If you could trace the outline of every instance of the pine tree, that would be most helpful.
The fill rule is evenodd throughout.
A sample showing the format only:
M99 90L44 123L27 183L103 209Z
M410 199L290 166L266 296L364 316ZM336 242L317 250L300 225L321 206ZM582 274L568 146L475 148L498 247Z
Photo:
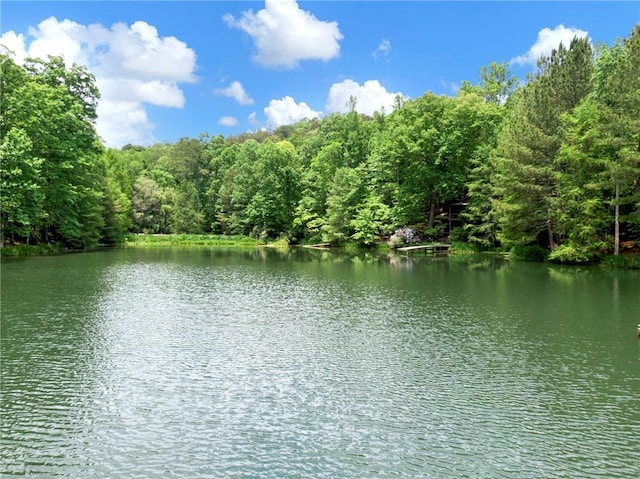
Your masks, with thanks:
M561 207L559 200L559 167L557 160L561 144L560 122L562 114L571 111L591 91L592 51L588 38L574 38L568 49L561 45L549 55L538 60L538 71L522 89L513 97L493 161L496 169L494 206L501 226L501 240L506 243L517 244L526 244L538 241L553 249L563 237L563 232L557 230L557 221Z

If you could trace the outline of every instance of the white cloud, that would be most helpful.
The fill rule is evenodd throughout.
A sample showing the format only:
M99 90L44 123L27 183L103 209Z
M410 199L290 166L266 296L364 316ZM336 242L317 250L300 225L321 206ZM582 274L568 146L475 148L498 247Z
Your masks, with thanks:
M247 119L250 124L255 125L259 124L258 120L256 118L257 113L254 111L248 115Z
M405 99L403 94L389 92L376 80L370 80L361 85L351 80L344 80L343 82L333 84L329 91L325 107L328 113L344 113L349 111L349 101L352 96L357 99L356 111L372 116L374 112L383 110L388 113L393 110L397 95ZM266 123L269 128L274 128L281 125L292 124L302 120L322 117L323 113L312 109L304 102L297 103L290 95L278 100L271 100L269 104L264 110L267 119ZM249 115L249 122L255 122L255 112Z
M214 90L215 94L227 97L233 99L241 105L252 105L255 101L247 94L242 85L239 81L234 81L226 88L218 89Z
M114 101L118 102L122 101L148 103L158 106L180 108L184 107L185 101L183 92L172 82L165 82L157 80L151 81L143 81L135 79L119 78L98 78L96 83L101 93L101 101L105 102Z
M85 39L85 35L86 27L75 22L66 19L60 22L54 17L49 17L41 22L37 29L29 26L28 33L28 37L34 37L27 50L28 56L46 59L48 55L63 56L68 66L74 63L87 64L87 55L82 50L82 43Z
M228 14L223 17L228 26L242 30L248 34L253 40L256 50L253 58L260 64L271 67L295 68L301 60L320 60L327 61L338 56L340 51L339 41L344 38L339 29L337 22L327 22L319 20L311 13L300 9L296 0L266 0L264 9L255 13L251 10L243 12L239 20Z
M238 120L234 117L230 116L224 116L219 119L218 123L223 126L225 126L232 127L237 125L238 124Z
M349 105L350 97L354 96L357 100L356 110L360 113L371 115L376 111L381 111L384 107L384 111L388 113L393 110L396 96L404 96L399 92L395 93L389 92L380 84L378 80L370 80L361 85L352 80L348 79L338 83L334 83L330 88L326 104L326 110L331 113L336 112L345 112L349 111Z
M0 47L0 51L3 53L7 52L12 53L14 58L17 63L22 64L27 56L25 49L25 40L24 35L10 31L3 34L0 38Z
M567 48L570 44L571 40L575 37L583 38L588 36L588 32L575 28L566 28L563 24L559 24L555 29L545 28L539 31L536 43L534 43L527 53L516 57L511 60L512 64L526 65L524 64L536 65L539 58L550 55L553 49L557 49L561 43Z
M321 117L321 112L314 111L305 102L296 103L294 99L290 96L286 96L278 100L271 100L268 106L264 108L264 112L267 118L267 123L269 127L274 128L281 125L293 124L306 118L311 119Z
M25 56L45 58L49 55L62 55L67 65L77 63L86 66L96 77L96 83L102 95L97 108L98 118L95 128L108 146L121 146L127 143L147 143L153 139L152 133L153 125L148 119L144 105L148 104L166 107L181 108L185 105L184 92L179 88L180 83L195 81L196 54L185 43L173 37L160 37L156 28L140 20L129 26L121 22L108 29L100 24L83 25L66 19L61 21L49 16L36 27L30 27L26 36L12 31L4 33L0 38L0 43L16 52L15 61L22 62Z
M383 39L380 43L376 49L371 55L376 59L382 58L386 60L391 52L391 42L387 39Z
M114 146L121 146L127 144L132 144L145 145L153 143L155 140L152 133L154 126L148 119L146 111L141 103L136 101L101 101L98 105L97 109L98 117L96 127L101 136L106 140L108 139L107 145Z
M127 75L143 79L160 79L164 81L187 82L196 81L193 72L195 67L196 55L185 43L173 37L160 38L156 28L142 21L138 21L129 26L122 23L115 24L110 31L108 39L109 52L106 57L107 62L120 69L124 69Z

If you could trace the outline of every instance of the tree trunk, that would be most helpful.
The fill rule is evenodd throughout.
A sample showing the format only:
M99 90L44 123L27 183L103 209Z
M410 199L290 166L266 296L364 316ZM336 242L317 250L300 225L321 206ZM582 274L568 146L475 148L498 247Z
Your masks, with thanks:
M618 255L619 253L620 232L619 231L619 181L620 180L616 179L615 190L615 212L614 235L614 255Z
M550 215L550 211L548 211L547 227L548 239L549 248L552 252L555 247L553 231L552 222Z
M431 203L430 208L429 214L428 225L429 229L434 227L435 219L435 210L436 206L435 203Z

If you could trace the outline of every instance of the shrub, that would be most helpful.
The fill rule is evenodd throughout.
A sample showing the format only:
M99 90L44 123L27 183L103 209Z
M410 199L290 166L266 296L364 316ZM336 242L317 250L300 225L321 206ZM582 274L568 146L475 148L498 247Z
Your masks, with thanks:
M474 244L461 241L450 241L450 248L452 252L457 253L475 253L479 251L478 247Z
M450 232L449 237L450 242L461 242L466 243L468 240L468 233L464 228L460 227L455 227L457 228L453 228Z
M391 249L395 249L403 245L417 243L419 242L419 237L414 229L406 227L395 230L389 239L388 244Z
M530 262L545 262L549 255L549 251L545 248L541 246L537 245L516 245L511 249L510 254L511 257L518 260Z
M589 264L595 261L595 256L590 252L587 249L567 244L563 244L555 248L548 256L548 260L556 263L573 264Z
M640 269L640 256L636 255L631 255L622 254L618 255L611 255L604 257L601 263L601 267L612 269Z

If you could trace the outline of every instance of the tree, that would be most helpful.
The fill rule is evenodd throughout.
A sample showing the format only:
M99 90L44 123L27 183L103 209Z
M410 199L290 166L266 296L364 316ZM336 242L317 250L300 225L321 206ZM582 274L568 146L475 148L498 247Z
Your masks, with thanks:
M64 59L59 56L49 56L47 60L36 58L30 58L26 60L24 68L27 72L36 82L53 87L62 87L75 99L82 108L82 119L88 123L92 123L97 119L97 114L96 110L100 94L96 84L95 76L88 71L85 67L75 64L68 68L65 66Z
M20 238L29 242L34 232L34 228L44 217L42 187L40 177L42 160L33 156L32 144L26 133L21 129L12 128L4 137L0 149L0 203L1 207L0 212L0 244L3 245L6 236L13 242Z
M150 233L169 233L169 221L171 210L171 202L167 200L167 196L155 181L147 176L141 176L136 181L133 188L132 207L132 212L134 227L136 232Z
M173 220L175 232L201 233L210 227L204 223L207 200L207 193L210 158L206 150L209 140L208 135L201 135L199 139L182 138L174 145L165 161L163 168L173 176L177 193L176 199L181 204L175 208L175 214L183 214L184 210L189 209L189 212L184 212L185 218Z
M301 184L301 198L295 210L294 226L310 235L319 235L322 227L326 223L327 198L337 169L343 167L345 162L342 147L338 140L334 140L321 148L311 161L309 166L302 175Z
M255 228L254 234L265 235L271 237L286 234L292 230L294 215L294 209L300 198L300 173L297 154L293 145L287 141L282 141L275 143L266 141L258 150L258 160L255 166L256 182L256 189L247 206L247 219Z
M326 219L321 228L323 241L335 243L341 243L347 240L354 233L353 222L357 215L358 207L363 199L365 191L361 177L356 170L346 167L341 167L336 170L334 176L327 198L327 208Z
M209 139L209 143L205 145L205 154L208 160L207 170L208 174L205 178L206 184L204 208L204 221L207 226L207 230L218 233L221 232L217 218L219 212L218 207L218 201L220 188L226 171L233 163L235 156L232 145L226 145L222 134Z
M381 237L389 234L393 229L391 222L391 209L374 193L370 193L358 207L356 211L355 216L350 222L350 226L354 232L350 237L359 243L366 246L371 246Z
M505 107L496 102L490 102L476 93L461 92L454 106L449 112L443 142L442 153L450 156L446 179L450 189L449 198L457 200L466 199L467 205L460 217L465 221L464 231L469 241L484 246L494 246L497 241L497 226L491 202L492 192L491 181L493 174L490 163L490 155L497 143L498 133L504 119Z
M497 105L504 105L509 97L518 87L519 81L516 77L514 77L508 64L493 62L490 65L481 67L479 74L480 78L479 84L475 86L468 82L463 82L460 91L475 93L481 96L485 102Z
M441 136L446 109L452 106L453 99L428 93L417 99L406 101L400 109L394 110L387 120L389 131L388 141L378 144L379 150L375 153L382 162L379 168L383 168L396 177L387 177L395 182L392 212L395 222L400 225L417 224L427 220L430 228L434 226L436 206L446 199L447 187L442 180L442 173L447 167L439 156Z
M563 149L563 157L567 170L563 177L565 194L563 200L564 205L575 205L565 217L571 231L570 246L592 253L603 250L613 222L613 252L617 255L620 249L620 226L623 221L631 228L640 224L638 209L640 201L640 190L638 182L640 175L640 100L640 24L633 29L629 38L615 43L611 48L601 47L594 67L593 80L593 91L573 113L565 117L566 140ZM613 206L613 216L609 213Z
M82 67L76 66L66 69L60 58L50 57L48 61L28 59L24 68L25 74L18 74L12 60L7 57L2 57L3 71L10 72L3 82L6 89L3 93L3 137L11 131L22 131L30 143L30 156L43 160L40 165L42 204L43 214L38 215L38 222L32 225L35 236L44 241L59 241L71 247L82 247L96 244L102 235L103 211L102 165L100 161L101 148L94 126L95 110L98 94L93 77Z
M564 232L555 228L561 206L559 200L559 166L557 162L561 141L560 127L561 115L572 110L589 93L591 86L592 52L588 39L574 38L568 49L561 45L548 56L539 60L537 73L515 96L510 104L504 127L499 136L498 145L493 164L497 171L495 178L494 205L501 227L501 241L513 244L524 244L542 241L552 250L563 238Z
M231 147L235 157L233 164L225 171L223 180L220 186L217 201L217 221L220 229L226 234L250 234L254 226L249 219L247 207L258 188L258 180L255 169L258 158L258 151L260 144L252 139Z

